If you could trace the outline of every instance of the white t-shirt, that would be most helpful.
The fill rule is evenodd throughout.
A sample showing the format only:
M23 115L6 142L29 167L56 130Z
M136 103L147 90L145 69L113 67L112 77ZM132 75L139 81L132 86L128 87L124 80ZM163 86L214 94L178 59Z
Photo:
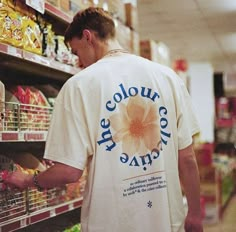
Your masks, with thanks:
M193 112L189 95L182 80L169 68L131 54L124 54L121 56L105 57L68 80L62 88L56 100L54 111L46 143L45 158L66 164L82 170L88 165L88 178L83 200L81 220L83 232L141 232L145 231L156 232L183 231L184 217L185 219L181 187L179 182L178 163L178 150L186 147L192 143L192 135L200 131Z

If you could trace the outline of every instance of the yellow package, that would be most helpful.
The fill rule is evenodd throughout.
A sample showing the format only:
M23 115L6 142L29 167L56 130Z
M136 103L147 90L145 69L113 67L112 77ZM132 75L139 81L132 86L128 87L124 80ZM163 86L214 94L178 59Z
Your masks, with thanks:
M23 48L28 51L41 55L42 55L42 33L41 33L39 25L29 18L28 17L24 17L23 23L24 31L24 35L23 40L24 46Z
M23 45L23 34L22 17L19 13L15 12L8 7L7 6L3 6L5 7L0 8L0 42L7 43L16 47L22 47Z
M14 10L15 4L15 0L0 0L0 3L11 8L13 10Z

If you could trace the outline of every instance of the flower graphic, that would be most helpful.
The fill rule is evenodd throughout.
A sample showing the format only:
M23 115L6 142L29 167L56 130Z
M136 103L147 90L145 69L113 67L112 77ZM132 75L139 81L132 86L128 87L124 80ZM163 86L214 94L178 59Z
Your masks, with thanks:
M138 153L140 155L146 155L147 152L153 150L154 148L158 148L161 139L160 136L159 115L157 113L157 107L153 102L148 103L142 98L140 96L130 97L127 105L120 103L120 109L119 113L116 113L109 118L111 125L115 132L113 136L113 140L118 143L118 142L122 142L122 146L123 152L130 156Z

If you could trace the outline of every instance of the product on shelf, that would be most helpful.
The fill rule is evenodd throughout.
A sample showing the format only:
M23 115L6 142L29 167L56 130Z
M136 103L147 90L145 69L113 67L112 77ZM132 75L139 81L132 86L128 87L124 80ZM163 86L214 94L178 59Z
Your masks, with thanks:
M46 190L42 192L39 191L35 188L33 187L28 189L27 196L28 208L29 212L33 212L47 207L47 194ZM14 163L15 169L24 173L34 175L34 173L39 171L38 168L36 169L22 167L22 166L16 163ZM23 161L22 159L21 164ZM27 164L29 164L28 162Z
M56 53L56 60L60 62L68 64L70 60L70 52L67 46L65 45L64 40L64 36L57 35L55 38L56 42L56 48L57 46Z
M229 99L225 97L221 97L217 99L216 100L216 113L218 118L223 119L227 119L231 117L229 109Z
M18 126L17 113L17 109L16 105L20 103L19 101L10 91L6 90L5 93L5 99L6 103L5 103L4 124L4 131L16 131Z
M41 172L46 170L46 166L37 158L32 154L28 152L17 152L19 153L9 154L9 156L13 161L15 163L21 166L22 168L27 169L31 169L35 171L39 171Z
M26 214L26 206L25 201L26 197L25 192L13 191L7 191L1 192L0 190L0 223L3 222L22 216Z
M21 15L10 7L8 5L2 4L0 7L0 42L2 42L10 44L17 47L22 47L23 45L23 33L24 35L23 28L23 19Z
M47 130L49 125L51 112L50 105L45 97L42 92L34 87L30 86L14 86L9 88L11 92L17 99L22 105L15 106L19 108L12 110L7 110L6 121L7 129L12 130L10 126L14 126L22 130L39 130L43 131ZM14 121L14 123L18 125L12 125Z
M6 178L8 174L8 171L7 170L4 170L0 171L0 191L5 191L7 188L6 183L5 185L4 181Z
M28 17L24 17L23 24L23 29L24 33L23 40L23 46L24 50L26 50L37 54L42 55L42 33L38 24Z
M5 155L0 155L0 194L2 190L3 191L7 190L7 187L5 183L4 184L4 180L7 176L8 172L13 171L14 169L14 164L13 160L8 157L4 156Z
M0 8L0 42L6 43L12 45L16 47L23 48L28 51L30 51L38 54L42 54L42 35L38 23L34 20L36 20L36 14L34 10L19 0L13 1L2 1Z
M40 90L45 96L50 105L51 106L53 107L55 103L55 100L59 92L59 87L56 87L52 85L48 84L43 84L45 85L37 85L36 88Z
M43 29L43 41L42 50L43 48L42 54L47 57L52 58L56 58L56 49L55 34L52 29L52 25L51 24L47 24Z
M64 230L63 232L81 232L81 224L79 223L77 224L76 224L71 227Z

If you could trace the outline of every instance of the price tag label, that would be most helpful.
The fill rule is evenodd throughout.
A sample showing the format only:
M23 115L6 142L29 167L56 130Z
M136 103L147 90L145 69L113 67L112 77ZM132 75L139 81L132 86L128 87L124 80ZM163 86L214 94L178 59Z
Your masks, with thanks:
M24 133L20 132L19 131L18 138L19 141L24 141Z
M20 224L21 228L26 226L27 225L26 220L26 218L20 220Z
M52 217L56 216L56 212L55 209L51 209L53 210L50 210L50 217Z
M34 9L39 12L43 14L44 14L45 10L45 0L26 0L26 4Z
M71 204L69 204L69 211L74 210L74 206L71 202Z
M7 49L7 53L10 55L17 56L17 49L16 48L12 46L8 46Z
M70 73L71 73L71 67L68 65L64 65L64 68L65 72Z

